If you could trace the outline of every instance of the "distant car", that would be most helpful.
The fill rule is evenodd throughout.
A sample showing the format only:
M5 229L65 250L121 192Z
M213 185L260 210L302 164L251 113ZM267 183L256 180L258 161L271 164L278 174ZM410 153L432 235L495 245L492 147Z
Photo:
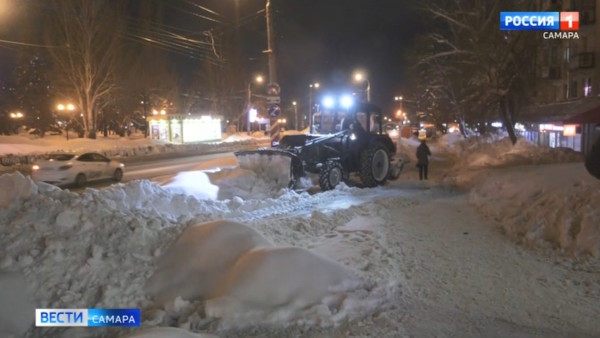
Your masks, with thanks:
M110 159L100 154L92 152L78 154L53 154L48 156L45 160L36 162L32 167L32 178L36 181L40 181L60 186L70 185L83 186L86 182L107 179L111 179L117 182L121 181L124 171L124 164Z

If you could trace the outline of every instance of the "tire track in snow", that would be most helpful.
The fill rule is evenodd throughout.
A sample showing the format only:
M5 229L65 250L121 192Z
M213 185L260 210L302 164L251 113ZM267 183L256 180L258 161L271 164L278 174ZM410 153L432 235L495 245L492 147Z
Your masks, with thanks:
M252 222L267 219L290 217L310 216L313 211L320 211L324 213L329 213L335 210L348 208L352 206L368 202L372 202L376 199L383 199L393 197L399 197L408 195L405 191L395 189L381 188L364 189L358 188L345 187L325 192L320 192L312 195L306 194L299 195L298 198L289 198L289 194L286 200L276 199L272 199L272 205L264 206L263 205L270 202L261 201L247 201L246 203L255 203L256 209L244 212L240 215L229 218L239 222Z

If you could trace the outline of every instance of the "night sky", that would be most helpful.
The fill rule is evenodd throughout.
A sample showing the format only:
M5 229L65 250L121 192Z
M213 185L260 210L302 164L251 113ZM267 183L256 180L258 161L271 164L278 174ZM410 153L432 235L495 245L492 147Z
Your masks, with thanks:
M366 82L361 85L354 82L352 76L355 71L360 70L367 75L371 86L372 101L386 109L393 109L393 96L402 95L408 68L403 53L410 47L416 34L422 33L426 24L422 13L415 9L415 1L407 0L272 0L277 72L277 80L282 90L283 105L289 105L293 99L303 103L307 101L310 83L318 82L322 85L319 91L335 93L346 87L346 92L366 90ZM236 30L241 37L240 46L244 55L245 68L249 74L258 73L267 74L267 55L261 52L267 49L266 24L264 9L267 0L205 0L196 2L234 21L237 13L240 23ZM166 1L174 25L207 28L221 26L188 13L181 9L191 9L187 0ZM202 11L192 10L196 13L208 14Z
M281 75L282 89L289 88L292 93L296 94L295 82L306 85L316 80L326 85L323 89L332 86L352 85L352 73L359 69L366 73L371 85L372 101L383 106L391 104L395 95L399 95L405 78L406 65L403 54L406 47L410 46L421 25L417 11L407 8L408 1L376 0L327 0L323 1L307 0L286 0L281 2L279 25L280 30L277 50L279 54L278 64Z
M281 85L283 105L290 104L292 100L306 102L310 83L318 81L322 86L320 92L333 91L343 86L355 91L366 88L366 82L361 87L352 81L352 75L355 70L362 70L370 80L372 101L387 109L392 109L394 95L401 95L408 66L402 55L410 47L414 36L423 31L424 23L423 15L413 8L414 1L408 0L272 0L277 68L277 82ZM236 30L240 38L240 48L244 58L243 62L248 73L258 72L267 73L267 56L261 52L267 48L265 17L264 9L266 0L131 0L136 1L149 1L165 8L165 24L195 32L210 29L217 31ZM22 2L14 0L0 0L0 3L8 2L19 3L9 20L5 20L0 28L1 39L18 40L19 23L27 18L27 6L40 5L44 0L34 0ZM19 47L2 43L0 59L3 63L11 59ZM185 67L198 62L176 54L173 59L179 64L183 74L187 73ZM206 7L219 15L211 14L195 5ZM215 18L219 23L199 16Z

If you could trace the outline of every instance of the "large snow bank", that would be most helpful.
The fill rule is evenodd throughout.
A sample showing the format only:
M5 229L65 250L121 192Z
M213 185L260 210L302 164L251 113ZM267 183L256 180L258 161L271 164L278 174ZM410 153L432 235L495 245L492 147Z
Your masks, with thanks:
M144 307L147 301L143 286L154 268L153 260L175 239L184 225L191 221L207 221L221 216L221 210L228 210L227 203L209 200L201 201L191 196L171 193L158 185L143 180L115 186L101 191L88 189L82 195L59 189L42 189L47 185L30 181L15 174L1 176L2 180L20 182L23 191L36 193L21 194L19 203L11 203L9 208L0 211L0 223L3 227L3 234L0 238L0 270L21 271L32 291L33 300L37 308L113 308ZM58 328L36 329L30 336L54 336ZM103 335L103 329L97 329L97 335ZM11 195L3 190L1 196Z
M209 316L221 318L226 326L243 327L250 324L286 322L305 319L307 315L306 309L331 317L341 309L343 301L348 297L348 293L362 287L364 292L367 284L349 269L305 249L292 247L274 247L260 234L248 226L234 222L222 220L188 227L179 238L158 260L157 269L147 283L146 290L160 303L202 300L206 301L206 312Z
M276 323L306 320L310 313L335 320L334 315L340 311L345 300L352 297L347 294L360 288L364 293L370 287L362 281L349 269L305 249L292 247L266 248L252 250L244 254L229 268L226 277L217 290L216 297L207 300L207 313L216 317L223 317L228 325L241 327L258 322ZM339 316L344 318L346 314Z
M255 260L266 276L255 276L233 262L219 263L219 259L236 256L236 252L243 252L242 238L252 233L251 229L229 231L224 227L210 235L205 248L196 248L193 242L204 235L190 235L196 229L187 225L209 222L223 217L251 220L306 209L328 197L327 193L317 198L289 191L278 196L246 201L239 197L225 200L199 199L191 195L179 194L146 180L117 184L103 190L89 189L79 194L34 181L19 174L1 175L0 180L18 189L0 192L7 208L0 209L0 223L4 229L0 240L0 269L21 272L31 291L31 297L36 308L125 308L138 307L142 309L144 327L175 325L186 328L197 327L216 320L222 321L224 327L257 324L253 321L237 321L237 311L255 306L265 312L264 323L281 323L282 318L295 318L300 322L309 315L313 324L331 325L366 315L385 304L385 295L374 294L367 285L353 291L347 288L351 283L330 290L325 282L315 285L317 296L308 288L303 294L301 287L312 275L307 274L295 284L287 282L287 277L266 292L279 292L284 299L295 298L290 304L316 304L306 309L300 309L277 302L277 309L273 303L255 304L251 294L262 281L279 279L277 271L265 272L271 268L283 271L293 265L301 262L322 272L331 268L331 272L322 274L323 278L337 282L347 275L320 257L304 251L276 251ZM222 301L233 295L236 302L213 302L211 311L224 317L220 319L207 316L202 308L203 302L189 301L178 297L163 308L161 303L152 301L143 287L157 268L166 271L159 286L170 299L182 290L203 295L197 271L208 272L202 262L207 249L211 252L214 276L202 275L209 280L231 280L226 288L216 292ZM269 238L300 238L308 230L303 227L297 228L281 225L260 231ZM79 336L82 329L30 328L25 336L33 337L65 335ZM348 295L341 305L322 295L347 291ZM12 322L24 314L12 311L2 322ZM98 328L94 330L94 336L108 336L108 329ZM248 248L265 247L266 240L251 242ZM181 239L173 251L163 254L172 243L177 243L177 238ZM229 241L214 240L220 230ZM224 267L225 277L219 276L219 267ZM6 290L12 294L14 286Z
M574 162L583 161L583 157L581 153L576 152L569 148L560 148L540 147L530 142L524 138L518 138L517 143L513 145L510 139L502 134L493 134L486 136L473 137L465 139L461 136L456 134L443 136L437 144L445 151L447 155L452 157L457 167L464 169L476 169L490 167L504 167L528 164L546 164L562 162Z
M470 201L482 211L500 224L505 233L522 241L544 246L549 244L559 248L568 254L588 254L596 256L600 253L600 211L597 207L600 202L600 182L587 174L582 164L555 164L547 167L546 178L543 182L527 179L540 170L535 166L523 166L519 171L511 170L486 171L486 178L481 180L470 192Z
M598 255L600 248L600 213L592 207L600 203L600 182L586 173L581 154L566 148L539 147L522 138L514 145L503 135L494 135L464 139L459 135L448 135L441 138L434 146L437 151L443 152L455 161L452 169L446 175L445 180L463 188L470 188L470 201L482 212L498 222L506 234L520 241L543 246L556 246L566 253L576 255L583 254Z
M213 295L217 286L222 283L225 275L240 256L253 249L272 245L264 237L254 230L240 223L221 220L203 224L188 226L173 245L160 257L156 264L157 268L146 284L146 291L158 302L163 303L169 300L174 300L178 297L188 300L206 299Z
M17 272L0 271L0 336L9 338L14 337L22 337L24 334L34 322L33 314L35 310L31 297L30 291L23 276Z

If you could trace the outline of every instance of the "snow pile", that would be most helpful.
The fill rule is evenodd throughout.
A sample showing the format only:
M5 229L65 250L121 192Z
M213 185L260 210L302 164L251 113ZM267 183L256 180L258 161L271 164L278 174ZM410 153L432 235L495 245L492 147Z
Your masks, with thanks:
M164 185L165 188L176 194L183 194L183 193L194 196L201 200L206 199L210 199L214 200L218 198L219 187L211 184L207 174L201 171L189 171L187 172L182 172L176 175L171 182ZM189 182L195 182L192 184Z
M142 287L153 270L153 261L179 233L185 223L191 219L207 221L218 216L220 209L227 209L224 202L200 201L190 196L172 194L159 186L145 181L137 181L100 191L89 189L80 195L59 189L41 189L46 185L32 182L15 174L11 177L17 182L28 181L30 186L22 191L34 191L38 187L38 192L23 196L18 204L13 203L9 209L0 212L0 218L4 234L0 239L0 269L22 272L33 293L33 298L37 308L95 308L144 307L146 297ZM38 329L33 336L52 336L55 329ZM17 317L30 317L31 313L12 313Z
M9 208L14 204L18 203L22 200L27 198L31 195L36 193L38 189L36 185L32 184L33 182L30 177L25 177L17 172L10 174L5 174L0 176L0 186L5 193L0 194L0 210Z
M223 329L258 324L257 319L262 317L262 323L278 325L290 319L290 324L330 326L367 315L385 304L385 295L371 292L372 282L360 282L349 270L306 250L288 247L265 249L270 241L250 228L241 226L231 228L224 225L210 227L186 226L226 217L253 220L310 208L324 200L313 201L310 195L288 192L274 199L267 198L245 201L239 197L221 201L209 199L201 200L193 196L175 193L171 190L145 180L134 181L101 190L89 189L79 194L41 183L35 183L19 174L0 176L1 180L20 187L19 203L13 203L16 199L7 199L7 192L0 195L10 202L0 213L0 219L5 235L0 238L0 270L21 272L32 291L32 297L36 308L123 308L138 307L142 309L144 326L178 325L187 328L216 323ZM278 227L263 228L261 233L277 239L283 228L292 239L302 237L303 228L289 229L280 223ZM31 328L26 337L54 336L65 329L59 328ZM31 314L24 311L11 311L8 322L16 318L28 318ZM77 336L82 333L75 328L64 331L66 335ZM93 331L95 336L106 336L108 331L100 328ZM150 294L158 298L156 304L145 291L146 284ZM204 310L204 299L212 300L210 307ZM196 180L201 185L191 188L198 190L207 183ZM185 300L182 296L203 301ZM305 271L319 273L317 277Z
M465 140L460 136L450 135L442 137L436 145L440 151L444 151L454 159L454 166L446 176L445 180L461 187L470 189L470 202L483 213L499 223L505 233L521 242L525 242L539 246L550 246L559 248L565 253L571 255L590 255L597 256L600 252L600 213L591 206L600 204L600 182L589 175L584 168L582 155L566 148L539 147L521 138L513 146L508 138L498 135L474 138ZM531 178L540 175L540 167L544 163L547 173L535 179Z
M209 174L212 182L219 185L221 189L219 196L221 198L230 198L237 196L244 198L260 198L281 195L288 187L291 179L290 175L291 169L291 158L283 154L278 154L277 152L265 153L243 152L237 155L238 168L222 171L217 173Z
M228 271L215 296L207 301L207 314L216 317L223 317L223 326L238 327L285 323L301 325L309 321L309 326L332 326L353 318L352 313L357 308L364 308L366 304L356 304L357 295L367 294L371 286L363 282L349 269L303 248L282 247L256 249L243 254Z
M521 241L544 246L550 245L559 248L568 255L588 254L598 257L600 253L600 210L596 207L600 202L600 181L588 175L582 164L559 164L548 167L548 177L541 185L539 181L528 179L540 169L535 166L523 166L519 171L511 170L486 171L486 178L481 180L470 192L470 201L484 213L499 222L505 233Z
M292 247L274 247L259 233L243 224L227 221L217 221L188 227L174 244L159 258L156 270L145 287L159 304L169 301L206 301L206 312L208 316L222 318L224 327L237 327L304 320L308 317L318 315L320 322L327 316L331 322L343 305L348 306L347 298L353 298L347 293L366 287L351 270L305 249ZM336 319L344 319L349 314L345 312Z
M34 321L31 315L36 310L31 301L26 281L19 273L11 272L0 271L0 337L22 337ZM15 313L20 315L15 316Z
M271 246L268 240L254 230L240 223L224 221L216 221L208 223L188 226L173 245L156 262L157 268L146 284L146 291L160 304L175 300L178 297L188 300L207 299L214 295L218 286L223 284L223 280L226 274L240 257L247 252L257 248Z
M523 138L519 138L514 146L509 138L500 135L494 134L487 136L464 139L460 136L453 134L448 136L444 136L439 143L454 160L457 166L464 169L475 169L504 166L504 167L528 164L545 164L563 162L572 162L583 161L582 155L569 148L560 148L538 147L527 140Z

